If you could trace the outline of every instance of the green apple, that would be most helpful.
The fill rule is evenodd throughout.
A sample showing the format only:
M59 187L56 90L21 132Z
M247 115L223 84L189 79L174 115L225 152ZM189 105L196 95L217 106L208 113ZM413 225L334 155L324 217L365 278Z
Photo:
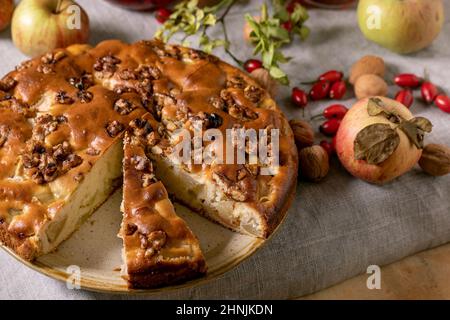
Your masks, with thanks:
M86 43L89 36L89 20L85 11L75 2L71 0L22 0L15 10L12 21L12 38L15 45L25 54L29 56L36 56L47 52L57 48L63 48L75 43Z
M444 20L444 9L442 0L360 0L357 11L359 26L366 38L374 42L395 52L405 54L418 51L430 45L439 34L442 28Z

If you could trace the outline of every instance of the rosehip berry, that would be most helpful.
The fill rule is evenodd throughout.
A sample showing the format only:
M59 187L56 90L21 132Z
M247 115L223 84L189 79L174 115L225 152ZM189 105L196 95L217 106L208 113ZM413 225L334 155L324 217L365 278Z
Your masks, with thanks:
M435 105L437 106L443 111L447 113L450 113L450 97L447 96L443 94L441 94L436 97L434 101Z
M295 87L292 89L292 93L291 98L294 104L302 108L306 106L308 102L308 97L306 93L302 90L297 87Z
M331 157L335 151L333 147L332 143L329 142L325 140L322 140L320 143L320 145L327 153L329 157Z
M335 136L335 135L337 132L341 123L341 120L339 119L334 118L326 121L320 126L320 132L325 135L330 137Z
M310 91L310 96L314 101L319 100L321 100L327 97L329 93L331 87L330 82L326 81L320 81L313 85L313 86Z
M261 61L256 59L248 59L244 64L244 69L249 73L257 69L259 69L263 67L263 65Z
M319 76L318 81L328 81L332 83L342 80L343 76L343 73L339 71L333 70L329 70L331 71L326 72Z
M408 108L410 108L414 101L414 97L412 91L408 89L403 89L405 90L401 90L396 94L395 99L397 101L401 103Z
M291 32L293 27L292 23L289 19L289 21L287 21L281 24L281 26L289 32Z
M413 74L400 74L395 77L394 81L397 85L401 87L413 89L419 87L422 81L422 79L421 78Z
M162 24L166 22L169 18L172 13L172 11L166 8L161 8L155 11L155 16L157 21Z
M432 83L428 81L427 81L423 83L421 87L421 94L424 101L428 104L434 103L433 102L439 93L439 92L436 86Z
M335 135L332 139L331 145L332 145L334 151L336 152L336 148L337 136Z
M336 104L332 105L328 106L330 107L325 108L323 112L323 116L328 119L336 118L339 119L343 119L345 115L348 111L347 107L341 104Z
M347 89L346 86L345 81L339 80L341 81L334 82L331 87L329 94L330 99L334 99L339 100L343 98L345 94Z

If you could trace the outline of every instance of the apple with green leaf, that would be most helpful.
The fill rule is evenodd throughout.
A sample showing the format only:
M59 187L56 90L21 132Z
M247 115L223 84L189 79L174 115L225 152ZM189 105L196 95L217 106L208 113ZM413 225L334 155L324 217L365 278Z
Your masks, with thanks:
M431 132L432 124L426 118L413 116L409 109L397 101L383 97L371 97L359 101L347 112L341 123L336 136L336 151L342 165L354 176L366 181L377 184L383 184L396 178L412 169L418 162L422 154L425 133Z
M63 48L75 43L87 43L89 36L89 19L82 7L72 0L22 0L17 7L14 13L12 21L12 36L14 44L25 54L29 56L36 56L47 52L57 48Z
M10 24L12 16L14 9L14 5L13 0L0 0L0 31L4 30Z

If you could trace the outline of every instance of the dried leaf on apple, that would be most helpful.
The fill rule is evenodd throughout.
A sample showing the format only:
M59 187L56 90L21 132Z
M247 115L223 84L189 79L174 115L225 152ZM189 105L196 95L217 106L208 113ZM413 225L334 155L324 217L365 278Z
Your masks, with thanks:
M365 160L369 164L378 164L386 160L388 157L392 155L397 148L400 142L400 137L394 128L393 130L390 125L378 123L367 126L357 134L354 144L354 151L355 159L360 160Z

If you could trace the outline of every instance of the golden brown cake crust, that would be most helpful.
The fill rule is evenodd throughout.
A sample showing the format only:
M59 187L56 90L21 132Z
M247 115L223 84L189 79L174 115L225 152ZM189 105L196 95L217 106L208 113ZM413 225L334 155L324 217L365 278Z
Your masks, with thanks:
M132 121L125 134L123 168L124 172L123 205L123 219L120 235L124 243L124 255L128 280L130 287L135 288L157 287L189 279L203 275L206 271L206 266L198 240L183 220L177 216L163 184L157 180L153 172L153 164L146 154L146 150L160 140L157 130L157 124L150 115Z
M66 197L72 193L97 160L119 139L130 121L148 111L158 123L158 130L166 137L176 128L190 128L193 119L202 121L206 128L216 128L223 132L230 128L280 129L280 167L274 176L259 176L260 168L241 165L212 165L205 168L200 165L189 166L189 172L203 172L233 200L243 202L257 209L263 220L263 238L271 234L286 213L285 204L295 190L298 162L296 149L291 130L284 115L267 93L248 75L214 57L192 49L166 45L156 41L141 41L131 45L115 40L101 42L97 47L75 46L53 52L24 63L0 80L0 162L0 234L2 242L29 260L40 254L39 232L58 212L65 202ZM172 146L166 144L165 152Z

